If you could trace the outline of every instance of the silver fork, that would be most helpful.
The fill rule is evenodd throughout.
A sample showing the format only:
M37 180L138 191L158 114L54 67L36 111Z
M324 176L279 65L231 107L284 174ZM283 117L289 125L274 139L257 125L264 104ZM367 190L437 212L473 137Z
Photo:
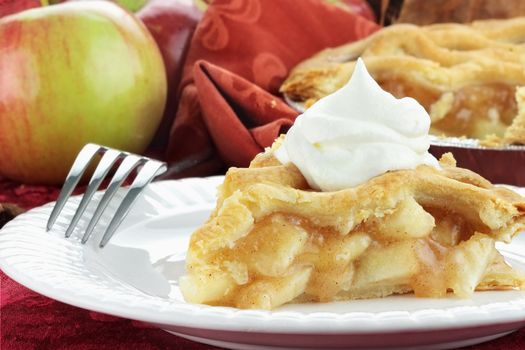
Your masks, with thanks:
M86 243L90 237L93 230L110 201L124 181L135 168L142 166L105 231L99 244L101 248L105 246L130 210L133 204L143 190L154 178L167 170L166 163L126 152L94 144L86 144L77 156L67 176L58 198L49 218L46 227L47 231L51 230L60 213L86 170L97 154L103 154L92 176L73 217L66 231L65 236L70 237L78 222L101 183L118 160L122 160L110 182L91 219L81 239L82 244Z

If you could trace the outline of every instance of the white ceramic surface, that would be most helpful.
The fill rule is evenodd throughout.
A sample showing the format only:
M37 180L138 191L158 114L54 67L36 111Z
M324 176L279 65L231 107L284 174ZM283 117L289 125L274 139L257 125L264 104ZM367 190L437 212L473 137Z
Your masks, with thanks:
M0 268L13 279L33 290L60 301L91 310L151 323L178 335L201 342L238 349L337 348L393 348L416 349L453 348L489 340L525 326L525 292L515 291L475 293L472 300L416 298L410 295L379 299L317 304L287 305L274 311L245 310L189 304L183 300L177 285L177 279L184 271L184 259L190 233L204 221L215 204L216 186L222 182L221 176L213 178L158 182L150 185L134 207L106 248L100 250L95 243L101 234L100 225L107 225L116 204L112 204L94 233L95 238L84 246L79 243L79 235L95 205L90 206L72 238L64 239L63 234L79 200L76 196L67 205L52 231L47 233L44 227L53 204L34 209L10 222L0 232ZM525 234L511 244L498 246L512 265L525 271ZM122 197L126 190L121 190L118 196ZM524 188L517 190L525 194Z

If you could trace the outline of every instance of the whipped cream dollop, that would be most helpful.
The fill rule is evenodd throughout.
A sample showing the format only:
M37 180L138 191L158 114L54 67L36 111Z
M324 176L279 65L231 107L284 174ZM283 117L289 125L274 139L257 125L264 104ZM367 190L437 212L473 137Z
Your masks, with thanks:
M428 133L430 126L430 117L423 107L414 99L409 97L398 99L381 88L369 74L362 60L358 59L352 76L348 83L336 92L319 100L304 113L298 117L288 132L282 144L275 152L277 158L283 165L290 162L297 166L312 188L324 191L334 191L356 186L388 171L414 168L422 164L439 167L438 162L428 151L430 145Z

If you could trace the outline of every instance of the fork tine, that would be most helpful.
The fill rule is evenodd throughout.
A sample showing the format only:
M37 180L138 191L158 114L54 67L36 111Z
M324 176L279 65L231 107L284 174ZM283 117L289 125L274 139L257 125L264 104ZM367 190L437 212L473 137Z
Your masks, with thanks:
M81 242L84 243L88 240L94 228L98 222L102 214L118 189L134 168L147 160L145 158L134 155L128 155L122 162L118 168L106 190L95 211L92 218L89 223L83 236Z
M90 201L96 191L107 174L113 166L119 157L124 154L120 151L108 149L100 161L91 179L78 207L65 233L65 237L70 237L81 216L82 216Z
M166 164L158 161L147 161L138 174L116 212L113 218L105 232L99 245L101 248L105 246L112 236L131 208L131 207L142 191L153 179L158 173L167 171Z
M46 230L49 231L53 226L56 220L74 189L95 155L100 151L105 149L104 147L94 144L87 144L82 149L77 156L67 176L61 191L46 225Z

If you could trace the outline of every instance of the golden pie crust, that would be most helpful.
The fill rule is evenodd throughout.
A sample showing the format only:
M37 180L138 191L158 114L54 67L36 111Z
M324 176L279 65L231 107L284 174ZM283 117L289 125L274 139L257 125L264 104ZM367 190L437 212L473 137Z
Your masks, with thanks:
M388 172L356 187L334 192L320 192L312 190L296 166L279 164L273 153L279 141L272 148L254 158L249 168L230 168L219 190L217 205L207 222L192 234L187 258L187 275L180 279L180 287L185 299L190 302L246 308L272 309L289 302L318 302L377 297L412 292L421 297L444 297L449 293L468 298L475 290L494 290L519 289L525 287L525 277L508 266L495 247L495 241L508 242L519 232L525 229L525 198L507 189L496 187L475 173L458 167L449 153L440 160L441 170L423 164L416 169Z
M338 47L324 50L295 67L281 87L281 91L289 98L309 105L343 86L351 76L357 58L362 56L370 73L382 88L399 98L407 96L413 97L424 106L431 116L433 134L450 136L497 140L499 144L525 144L525 16L512 19L476 21L468 25L450 23L419 26L408 24L397 24L383 29L362 40Z

